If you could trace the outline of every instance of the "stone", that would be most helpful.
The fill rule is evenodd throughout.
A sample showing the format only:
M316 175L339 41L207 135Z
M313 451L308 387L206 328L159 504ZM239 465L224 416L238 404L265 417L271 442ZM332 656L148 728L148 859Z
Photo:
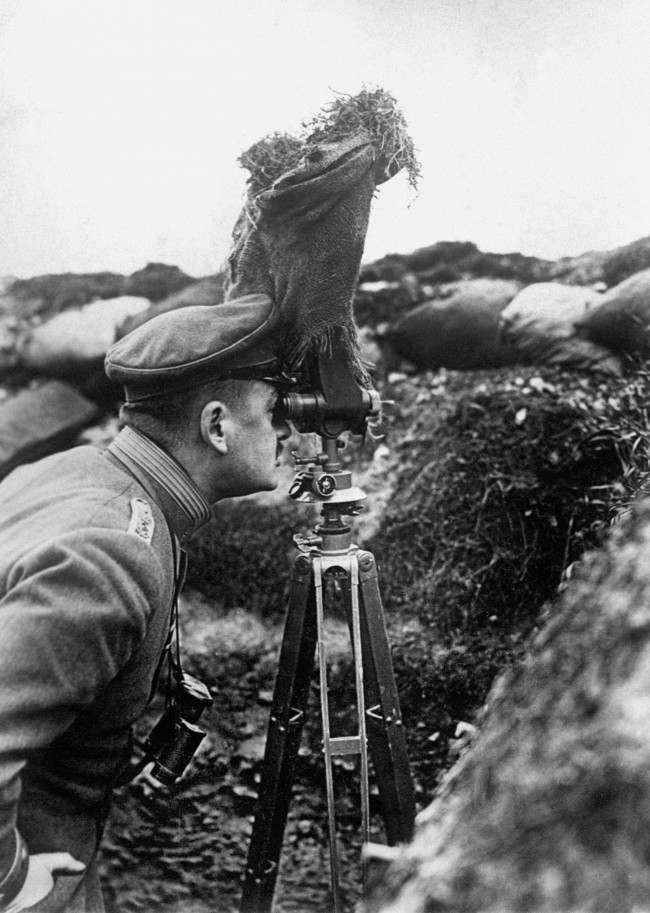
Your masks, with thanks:
M621 363L608 348L581 337L576 327L592 308L597 307L601 296L591 288L585 288L553 282L531 284L518 293L499 316L500 337L511 346L519 362L525 364L553 364L595 370L615 375L621 373Z
M650 355L650 269L643 269L612 288L602 296L597 308L590 310L579 322L579 332L595 344L603 345L619 353L646 356Z
M118 329L128 317L147 310L151 303L147 298L133 296L121 296L117 298L96 301L77 309L66 310L40 325L24 328L16 347L18 363L32 372L61 377L75 377L102 362L108 348L116 341Z
M422 369L447 368L461 370L498 367L514 363L517 359L516 353L499 339L498 332L499 315L519 289L519 284L503 280L477 279L457 283L449 297L425 302L409 312L387 331L383 338L388 347L386 354L389 368L394 366L390 350Z

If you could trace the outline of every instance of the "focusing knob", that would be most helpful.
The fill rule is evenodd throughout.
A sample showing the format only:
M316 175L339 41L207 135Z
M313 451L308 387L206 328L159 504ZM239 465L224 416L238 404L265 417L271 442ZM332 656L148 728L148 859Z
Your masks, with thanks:
M333 494L337 487L336 479L333 475L326 473L315 478L313 483L314 491L322 497L328 497Z
M311 479L311 473L302 471L298 473L295 477L289 489L289 497L293 499L298 499L309 490Z

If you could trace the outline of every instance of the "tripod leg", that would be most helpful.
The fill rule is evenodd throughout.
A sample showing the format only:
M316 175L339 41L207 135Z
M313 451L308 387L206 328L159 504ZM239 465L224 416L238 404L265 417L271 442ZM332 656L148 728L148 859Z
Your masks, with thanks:
M361 629L366 697L367 737L379 788L388 843L408 842L413 834L415 811L414 793L399 703L378 583L376 563L371 553L363 551L359 553L359 580L361 611Z
M366 691L364 680L363 647L361 625L359 575L358 556L353 552L350 557L350 624L355 672L355 685L358 714L360 765L360 786L362 837L363 843L368 843L370 838L369 766L368 761L367 720L365 697ZM362 864L362 878L364 891L367 885L367 866L364 860Z
M328 815L328 823L330 858L330 876L334 913L341 913L339 861L336 830L335 807L329 709L326 647L325 643L322 560L319 556L314 558L313 565L317 628L319 678L325 772Z
M300 554L294 564L290 597L268 730L260 789L244 878L240 913L268 913L271 909L283 836L288 812L296 762L308 699L316 640L315 605L310 559Z

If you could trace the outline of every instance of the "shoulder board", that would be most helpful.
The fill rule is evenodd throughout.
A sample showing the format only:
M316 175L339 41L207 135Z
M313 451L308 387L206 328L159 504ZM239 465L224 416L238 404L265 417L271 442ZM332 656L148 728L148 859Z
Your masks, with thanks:
M129 533L137 536L150 544L152 540L154 531L155 523L152 511L148 502L143 499L138 498L134 498L130 500L131 510L131 517L127 531Z

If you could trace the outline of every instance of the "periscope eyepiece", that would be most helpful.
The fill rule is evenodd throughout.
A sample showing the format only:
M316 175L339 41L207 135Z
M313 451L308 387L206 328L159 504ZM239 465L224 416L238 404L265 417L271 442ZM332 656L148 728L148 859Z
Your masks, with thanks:
M368 419L378 416L380 407L378 394L373 390L362 390L355 386L354 395L346 402L328 400L322 392L318 391L285 393L280 399L276 408L282 417L292 422L298 431L302 433L314 432L326 438L335 438L346 430L359 435L365 433Z
M309 354L301 370L294 378L295 386L281 395L276 406L276 413L279 418L290 421L300 433L315 433L326 439L333 439L347 431L361 435L366 433L368 420L380 417L381 403L377 390L362 387L354 376L343 342L334 335L330 346L327 350Z

